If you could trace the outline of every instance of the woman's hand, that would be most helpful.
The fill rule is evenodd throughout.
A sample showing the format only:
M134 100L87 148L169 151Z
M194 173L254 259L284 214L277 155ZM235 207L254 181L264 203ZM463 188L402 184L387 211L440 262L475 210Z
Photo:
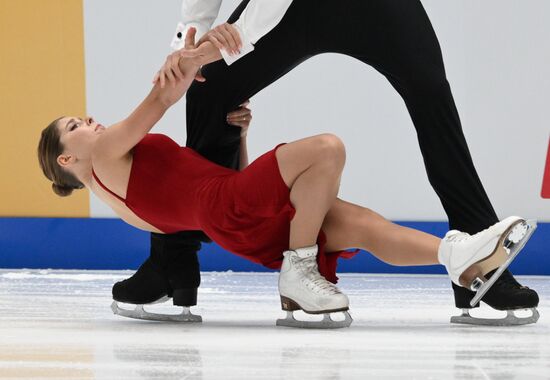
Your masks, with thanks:
M196 49L195 41L196 28L189 28L185 40L185 47L169 55L168 56L165 63L156 74L153 80L153 84L156 84L159 80L161 88L165 87L167 80L174 88L176 85L178 80L182 80L188 76L195 76L195 80L202 82L205 80L197 69L197 66L200 67L197 57L186 57L184 60L181 53L186 49Z
M230 112L227 116L227 123L231 125L236 126L241 128L241 138L246 137L249 126L252 119L252 115L251 110L247 107L250 102L248 100L241 104L237 110Z
M197 44L199 46L203 43L207 41L211 42L220 50L224 49L231 55L237 54L242 47L240 35L236 27L228 23L223 24L219 25L205 34L199 41Z
M193 59L197 62L202 66L222 59L222 56L219 49L210 41L204 41L201 45L194 49L183 49L179 51L182 58L189 59Z

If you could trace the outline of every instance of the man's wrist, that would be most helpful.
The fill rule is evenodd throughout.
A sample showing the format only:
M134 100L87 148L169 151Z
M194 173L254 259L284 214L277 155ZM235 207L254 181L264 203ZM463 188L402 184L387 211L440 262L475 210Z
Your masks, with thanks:
M198 53L195 57L192 58L195 64L199 65L199 68L203 66L212 63L222 58L217 47L213 43L209 41L205 41L197 47Z
M231 25L236 29L239 34L241 40L242 46L239 53L234 55L230 55L224 48L220 52L222 57L228 66L230 65L246 55L254 50L253 44L249 41L247 37L242 31L240 27L236 23Z

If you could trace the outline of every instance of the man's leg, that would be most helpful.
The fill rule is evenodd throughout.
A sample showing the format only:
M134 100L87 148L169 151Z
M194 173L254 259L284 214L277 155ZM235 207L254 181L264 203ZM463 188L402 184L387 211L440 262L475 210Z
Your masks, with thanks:
M321 25L314 32L321 36L321 48L350 55L372 66L385 76L404 99L414 124L430 183L438 195L447 214L451 228L475 234L495 223L498 219L474 167L462 129L459 117L446 76L439 44L428 17L419 1L415 0L388 1L384 0L358 1L349 2L337 11L330 13L328 24L336 23L348 15L347 26L342 33L327 33L326 28ZM496 309L510 309L522 307L535 307L538 303L538 297L535 291L521 287L508 270L482 299ZM456 306L460 308L470 308L469 302L475 293L453 284ZM316 11L329 16L329 11L321 7Z

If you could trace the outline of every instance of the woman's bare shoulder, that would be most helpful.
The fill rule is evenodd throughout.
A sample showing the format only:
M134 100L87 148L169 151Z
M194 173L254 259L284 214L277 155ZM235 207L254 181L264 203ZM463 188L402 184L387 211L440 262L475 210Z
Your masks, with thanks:
M123 180L126 183L125 178L129 173L131 167L133 155L131 150L122 155L116 155L110 154L109 147L105 142L109 140L108 128L98 139L93 148L91 157L92 167L98 175L102 174L102 177L112 177Z
M117 137L116 129L120 127L121 122L118 123L114 124L104 130L98 138L94 145L92 152L92 158L95 159L107 160L118 159L130 152L122 152L118 150L113 149L113 146L118 142L116 141Z

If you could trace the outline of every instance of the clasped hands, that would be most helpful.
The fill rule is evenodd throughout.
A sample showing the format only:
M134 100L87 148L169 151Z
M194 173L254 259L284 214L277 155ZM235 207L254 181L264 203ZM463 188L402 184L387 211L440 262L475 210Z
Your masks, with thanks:
M196 80L203 83L206 79L201 74L200 67L209 63L214 62L222 58L220 50L224 49L231 55L238 53L242 45L239 33L235 27L227 23L218 26L208 32L195 44L196 28L189 28L185 38L185 43L184 48L174 52L167 56L166 62L157 73L153 80L153 84L160 82L161 88L164 88L167 82L175 87L177 81L189 75L194 75Z

